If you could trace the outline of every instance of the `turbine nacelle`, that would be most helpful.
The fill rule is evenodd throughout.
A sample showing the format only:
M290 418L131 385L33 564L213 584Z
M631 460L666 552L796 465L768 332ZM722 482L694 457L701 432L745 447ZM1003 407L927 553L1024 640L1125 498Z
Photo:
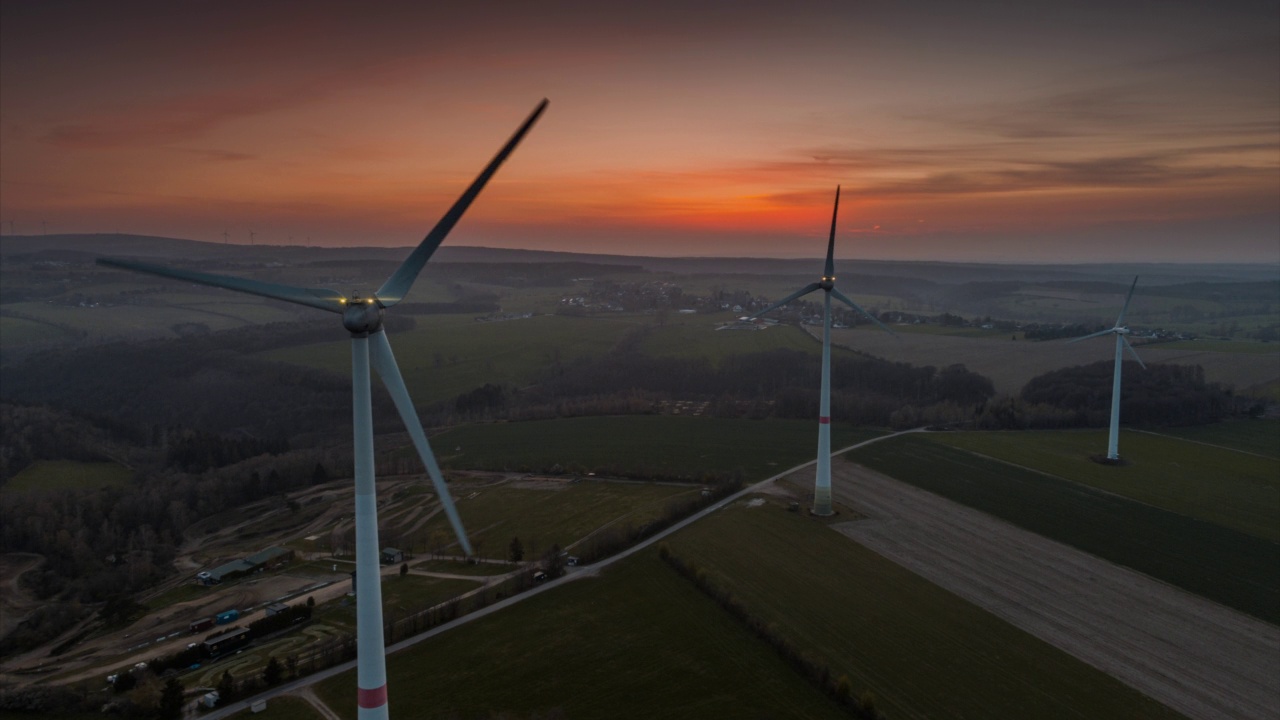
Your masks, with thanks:
M1131 333L1130 329L1127 327L1116 327L1112 329L1113 333L1121 335L1127 335Z
M351 298L343 300L343 326L356 337L365 337L381 329L384 312L382 305L374 298L363 298L357 293L353 293Z
M833 289L835 277L833 276L824 276L817 284L818 288L828 292Z

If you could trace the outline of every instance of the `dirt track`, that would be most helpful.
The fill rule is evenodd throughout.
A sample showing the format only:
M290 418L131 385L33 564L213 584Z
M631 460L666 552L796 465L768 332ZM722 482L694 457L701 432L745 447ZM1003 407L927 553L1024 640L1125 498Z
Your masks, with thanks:
M833 486L837 501L866 515L866 519L841 523L833 527L865 546L1055 646L1104 671L1191 718L1275 720L1280 703L1280 629L1143 575L1107 562L846 461L833 463Z

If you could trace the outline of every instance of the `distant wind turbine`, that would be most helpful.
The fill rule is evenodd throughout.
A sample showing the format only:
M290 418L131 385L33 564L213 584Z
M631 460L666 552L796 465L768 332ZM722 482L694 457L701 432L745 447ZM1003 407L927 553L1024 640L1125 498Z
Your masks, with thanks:
M255 231L250 230L249 233L250 236L251 246L254 245L254 239L256 235Z
M834 297L868 318L878 326L896 337L885 325L834 287L835 276L833 254L840 189L838 185L836 193L823 277L818 282L812 283L748 318L752 320L812 292L819 290L824 292L823 336L822 355L818 450L813 515L826 516L833 514L831 492L831 467L830 410L831 298Z
M222 234L222 235L224 239L224 243L225 245L228 241L229 237L229 232L225 230Z
M335 290L293 287L243 278L181 270L146 263L102 258L98 264L208 285L312 307L341 315L344 328L351 333L352 354L354 459L355 468L358 701L360 720L386 720L388 712L379 563L370 378L370 363L381 377L431 479L441 503L465 554L472 555L472 548L402 378L382 325L384 311L403 300L428 260L481 191L544 111L548 102L544 99L418 246L377 291L364 298L354 292L349 297Z
M1123 350L1127 349L1143 369L1147 368L1125 336L1130 334L1130 329L1123 325L1124 317L1132 299L1138 278L1136 275L1114 327L1067 341L1069 344L1110 334L1115 334L1115 352L1107 459L1113 461L1118 460L1118 440L1121 382L1121 374Z

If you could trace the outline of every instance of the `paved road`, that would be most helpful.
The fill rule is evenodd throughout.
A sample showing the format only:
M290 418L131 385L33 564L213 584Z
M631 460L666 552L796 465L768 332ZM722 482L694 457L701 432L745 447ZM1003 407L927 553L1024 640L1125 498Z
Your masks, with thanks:
M867 518L836 524L835 528L872 550L1020 628L1098 668L1189 717L1200 719L1274 720L1280 716L1280 629L1129 569L1121 567L852 463L838 463L832 468L835 498Z
M567 575L511 597L395 644L387 648L388 655L465 624L476 620L569 582L596 575L602 569L648 547L687 526L751 493L759 491L778 479L815 464L815 459L786 470L723 499L624 551L592 565L567 569ZM205 720L220 720L242 710L248 709L252 702L298 692L326 679L356 667L356 661L350 661L284 684L250 698L227 705L200 716ZM919 432L922 428L881 436L835 451L834 456L905 433ZM390 700L394 705L394 688L390 688Z

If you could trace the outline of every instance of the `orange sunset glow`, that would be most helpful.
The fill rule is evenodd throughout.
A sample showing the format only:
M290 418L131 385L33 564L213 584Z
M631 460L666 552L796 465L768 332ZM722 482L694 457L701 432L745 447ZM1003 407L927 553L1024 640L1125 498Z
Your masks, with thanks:
M840 253L846 257L994 261L1280 261L1280 20L1273 3L1055 4L708 3L647 5L483 3L469 9L409 3L364 7L335 3L128 3L5 3L0 31L0 222L5 233L127 232L205 240L286 244L403 246L415 243L537 102L550 97L548 113L449 239L450 244L641 255L813 256L835 185L844 185Z

